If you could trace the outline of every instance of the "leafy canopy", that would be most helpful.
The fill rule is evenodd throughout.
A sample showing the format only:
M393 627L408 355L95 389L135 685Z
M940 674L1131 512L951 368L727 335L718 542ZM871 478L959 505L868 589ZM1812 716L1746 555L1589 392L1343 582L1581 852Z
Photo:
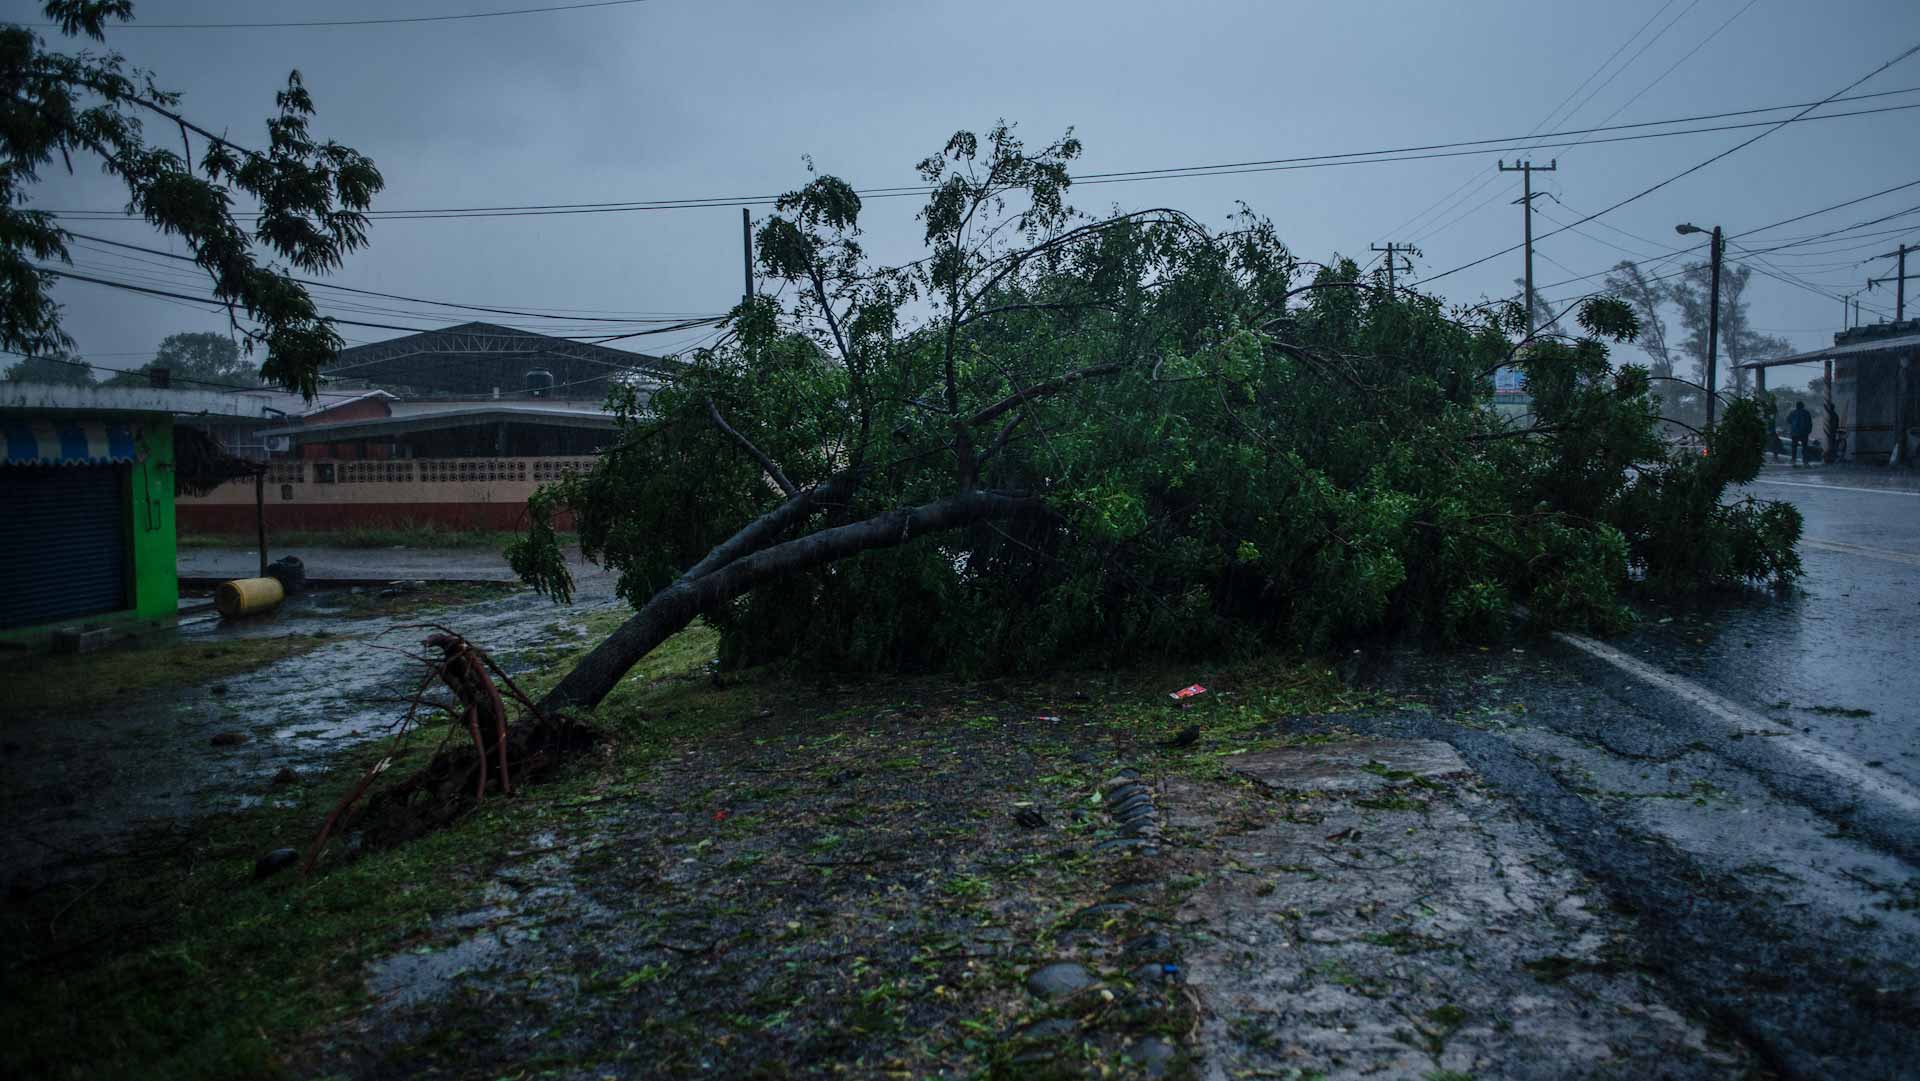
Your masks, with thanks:
M1626 623L1625 592L1636 579L1667 591L1794 575L1798 518L1789 506L1720 503L1723 488L1758 469L1759 436L1750 402L1730 406L1710 458L1682 457L1659 440L1646 369L1612 364L1607 343L1633 340L1641 327L1630 303L1595 298L1576 313L1577 334L1516 341L1523 308L1447 311L1438 299L1382 289L1347 260L1315 265L1288 251L1271 223L1244 210L1218 233L1169 208L1088 218L1067 206L1072 135L1030 152L1004 123L983 136L959 133L920 165L934 191L922 213L927 257L902 267L874 266L859 246L860 199L844 181L821 175L786 197L759 233L760 261L786 299L758 296L734 311L732 340L691 355L688 371L650 399L616 391L622 438L590 472L543 489L533 502L535 529L509 553L524 577L563 597L571 586L551 530L556 512L573 514L584 549L619 571L621 594L641 607L755 518L830 486L834 497L794 528L802 536L974 490L1026 497L1045 511L983 519L782 576L711 610L729 664L788 658L839 668L1030 668L1070 658L1185 655L1281 646L1316 649L1357 634L1414 629L1453 639L1499 635L1517 601L1558 625L1610 629ZM1512 364L1526 372L1536 401L1527 425L1511 428L1490 409L1493 369Z
M270 261L276 258L308 274L330 271L366 242L366 211L384 183L371 160L348 146L316 139L309 128L315 105L296 70L275 97L276 114L267 120L265 148L251 148L198 125L179 111L180 99L115 53L59 53L25 26L0 25L0 262L0 348L38 355L72 348L50 289L63 273L48 263L70 264L69 235L51 214L27 206L42 169L56 162L71 173L77 161L91 160L125 185L128 211L187 243L247 349L265 348L264 378L312 396L319 367L344 344L302 285ZM132 0L48 0L43 9L65 34L103 41L110 23L132 20ZM256 203L258 216L250 233L236 220L236 196ZM161 123L168 145L149 140L145 123ZM197 138L201 147L196 165L192 145Z
M240 346L227 335L204 332L184 332L170 335L161 341L148 367L167 368L172 382L190 385L253 387L261 384L257 368L242 357ZM144 367L138 371L120 373L107 380L107 385L145 385L150 379Z

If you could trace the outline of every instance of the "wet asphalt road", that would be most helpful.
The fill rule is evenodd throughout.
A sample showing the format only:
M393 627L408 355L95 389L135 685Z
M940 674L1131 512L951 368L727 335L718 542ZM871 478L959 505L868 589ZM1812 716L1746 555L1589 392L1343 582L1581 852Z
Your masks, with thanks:
M1739 597L1714 596L1698 606L1675 606L1653 611L1640 631L1615 645L1773 718L1784 720L1851 757L1920 783L1920 615L1920 476L1901 478L1884 474L1772 468L1746 491L1755 497L1792 502L1806 520L1801 551L1806 577L1787 591L1752 590Z
M1920 759L1920 493L1920 482L1861 474L1769 469L1750 493L1792 501L1805 514L1804 580L1795 587L1648 611L1642 628L1610 646L1682 683L1662 686L1564 641L1535 638L1497 649L1437 655L1398 649L1368 661L1369 681L1418 706L1341 725L1369 734L1444 739L1488 782L1550 832L1556 843L1640 929L1651 973L1729 1038L1747 1045L1773 1076L1807 1078L1920 1078L1920 801L1912 800Z

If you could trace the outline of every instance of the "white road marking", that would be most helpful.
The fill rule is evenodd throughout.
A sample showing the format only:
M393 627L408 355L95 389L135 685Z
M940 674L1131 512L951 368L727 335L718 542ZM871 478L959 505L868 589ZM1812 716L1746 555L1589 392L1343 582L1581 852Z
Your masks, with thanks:
M1920 555L1820 539L1804 538L1800 541L1801 546L1846 554L1859 555L1917 566L1920 566Z
M1775 738L1779 746L1843 784L1857 789L1861 797L1882 802L1908 815L1920 814L1920 788L1872 767L1683 678L1657 668L1599 641L1566 632L1554 632L1555 638L1689 704L1732 731Z
M1858 492L1873 494L1920 497L1920 491L1886 488L1874 488L1768 479L1755 479L1752 483L1841 491Z

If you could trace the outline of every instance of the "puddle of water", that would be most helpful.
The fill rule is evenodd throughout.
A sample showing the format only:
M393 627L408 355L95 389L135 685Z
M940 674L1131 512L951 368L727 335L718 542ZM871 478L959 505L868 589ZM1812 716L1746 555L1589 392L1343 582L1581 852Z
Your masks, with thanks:
M551 831L535 835L521 855L531 857L499 869L483 888L481 907L435 921L427 943L374 960L367 967L367 986L376 1003L365 1023L403 1040L413 1024L408 1018L409 1010L446 999L458 986L496 984L523 978L528 970L538 970L550 976L548 959L566 953L568 942L627 920L577 887L571 859L575 847ZM541 981L539 994L557 998L571 990L571 982L560 977Z
M338 639L307 653L217 681L226 691L216 697L207 683L112 706L85 717L30 717L9 727L10 753L0 758L0 808L12 827L0 833L5 886L33 885L70 874L103 856L123 852L136 829L172 823L209 808L238 809L258 806L270 791L270 779L284 766L302 774L318 770L343 748L389 735L423 671L410 656L423 632L403 628L420 621L419 615L342 620L322 613L302 600L267 619L181 628L181 637L201 641L327 632ZM577 638L579 619L611 600L566 609L526 592L435 613L428 618L455 628L491 653L509 672L524 672L530 651ZM212 736L230 731L251 737L237 746L212 747Z

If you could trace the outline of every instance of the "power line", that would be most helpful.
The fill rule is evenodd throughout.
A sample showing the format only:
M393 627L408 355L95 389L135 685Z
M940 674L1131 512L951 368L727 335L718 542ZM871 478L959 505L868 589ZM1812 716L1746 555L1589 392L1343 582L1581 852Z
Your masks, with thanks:
M1729 26L1748 11L1758 0L1747 0L1749 1L1720 24L1690 50L1684 54L1664 71L1642 87L1624 102L1619 105L1602 120L1601 124L1605 126L1656 86L1667 78L1684 63L1712 41ZM1698 0L1694 1L1663 29L1662 34L1670 29L1685 17L1698 4ZM1671 252L1671 246L1662 245L1642 237L1636 237L1622 230L1616 230L1626 235L1658 247L1667 247ZM1578 223L1564 226L1565 229L1575 230L1579 235L1586 236L1590 239L1599 239L1575 228ZM1654 39L1650 39L1646 45L1632 59L1637 60L1639 56L1645 53L1647 47L1651 46ZM1581 140L1576 140L1575 145L1579 145L1588 141L1584 136ZM1614 228L1603 222L1596 222L1607 228ZM1624 65L1619 71L1624 71L1626 66L1630 66L1633 61L1629 61L1629 65ZM1558 198L1549 193L1549 198ZM1609 245L1621 250L1618 245ZM1597 142L1605 142L1610 140L1600 140ZM1599 216L1594 214L1593 219ZM1576 209L1575 213L1579 213Z
M1747 147L1789 124L1804 119L1807 113L1833 100L1920 51L1920 45L1914 45L1822 101L1809 106L1793 117L1775 123L1756 135L1741 142L1574 223L1583 224L1638 200ZM1521 245L1514 245L1422 279L1420 284L1424 285L1518 250ZM1557 235L1564 227L1545 236Z
M1478 155L1499 151L1503 145L1526 141L1526 136L1476 139L1386 149L1199 165L1083 174L1072 179L1076 185L1090 185L1294 170ZM1788 104L1548 133L1542 139L1667 126L1800 108L1803 113L1791 118L1650 132L1575 142L1538 142L1528 148L1602 144L1838 119L1920 108L1920 104L1896 105L1811 116L1803 115L1812 108L1834 103L1865 100L1920 92L1920 86L1848 97L1837 94L1817 102ZM369 220L416 220L676 210L773 204L780 195L749 195L591 203L563 203L404 209L366 212ZM60 219L117 221L137 220L120 211L82 210L47 211ZM929 186L857 189L862 198L887 198L924 195L935 190ZM256 213L235 214L236 218L254 218Z
M1744 258L1752 259L1755 264L1752 268L1754 272L1773 279L1819 295L1828 299L1837 299L1836 295L1823 291L1816 285L1799 278L1771 263L1753 257L1793 246L1800 243L1808 243L1820 237L1815 236L1774 248L1752 251L1745 251L1741 253ZM1699 251L1699 245L1689 249L1676 249L1671 254L1656 258L1642 265L1642 269L1652 269L1685 255ZM1604 270L1552 283L1542 287L1542 290L1555 288L1612 273L1614 268ZM1646 279L1649 283L1665 280L1682 275L1695 268L1699 264L1689 264L1676 270L1651 276ZM1863 224L1873 224L1873 222L1867 222L1832 231L1836 233L1862 227ZM1854 200L1846 203L1823 209L1812 213L1819 213L1859 201ZM1868 309L1884 315L1884 311L1867 305ZM1920 210L1920 206L1899 213L1912 213ZM1813 215L1811 213L1785 220L1796 220ZM1563 300L1576 298L1558 298L1549 303L1558 303ZM1906 232L1911 230L1902 228L1893 232ZM1749 233L1762 231L1760 229L1746 231ZM1900 190L1897 187L1886 191ZM1888 217L1900 216L1896 214ZM1875 194L1887 194L1885 192Z
M1773 247L1747 250L1748 255L1762 255L1795 247L1829 237L1889 221L1893 219L1920 212L1920 204L1896 212L1811 236L1795 241L1780 244Z
M1606 124L1666 79L1683 64L1716 38L1722 32L1751 8L1758 0L1749 0L1746 4L1720 24L1690 50L1679 58L1667 69L1615 109L1601 123Z
M1729 240L1765 231L1869 200L1920 185L1920 178L1869 194L1788 218L1732 235Z
M1565 115L1569 119L1580 112L1588 102L1627 69L1660 37L1669 29L1688 14L1701 0L1694 0L1672 22L1647 40L1637 52L1590 92ZM1668 0L1604 61L1600 67L1562 101L1549 116L1549 120L1602 71L1648 27L1652 25L1676 0Z
M269 22L144 24L134 23L114 27L115 30L169 31L190 30L313 29L446 22L573 11L635 5L648 0L589 0L585 2L537 7L446 15L303 21ZM59 28L58 24L43 23L35 25L41 28Z
M61 364L86 369L132 375L146 374L146 368L131 370L98 365L88 361L24 353L13 350L0 350L9 355ZM243 391L256 391L273 388L260 385L249 386L180 376L176 378L178 382Z
M1656 42L1675 26L1698 4L1700 0L1693 0L1679 15L1658 30L1641 45L1639 49L1598 88L1593 92L1596 94L1636 62ZM1435 226L1422 230L1416 238L1436 236L1440 233L1479 212L1499 197L1501 193L1496 194L1482 201L1466 212L1455 217L1446 224ZM1483 174L1481 182L1436 217L1443 216L1458 206L1460 202L1464 202L1493 181L1493 176ZM1671 1L1659 9L1644 23L1629 38L1621 47L1622 50L1635 39L1649 26L1659 18L1671 5ZM1590 93L1587 98L1582 100L1576 108L1566 115L1569 119L1579 111L1594 96ZM1535 132L1548 122L1544 119L1541 125L1536 125ZM1595 70L1595 76L1606 67L1604 62L1601 68ZM1620 49L1616 49L1615 56L1619 53ZM1539 148L1531 146L1527 150ZM1463 180L1462 188L1467 185ZM1548 120L1554 115L1550 113ZM1509 186L1506 191L1512 191ZM1589 76L1589 82L1593 76ZM1608 63L1612 62L1610 57Z
M153 296L211 306L224 309L228 303L213 297L201 297L47 267L35 266L36 271L72 280ZM724 322L725 316L682 321L682 323L605 338L590 338L555 335L549 336L568 340L602 341L656 334L661 334ZM335 324L417 333L429 333L443 328L407 326L324 316L325 321Z
M1474 183L1476 176L1470 175L1450 192L1388 232L1401 233L1423 219L1430 221L1443 217L1491 182L1492 178L1479 173L1478 184ZM1669 8L1676 0L1668 0L1663 4L1573 90L1528 132L1529 138L1551 123L1569 101L1611 64L1614 59ZM1443 230L1436 228L1422 231L1424 235L1434 235ZM1493 201L1489 199L1475 207L1475 211ZM1566 115L1569 119L1579 111L1578 107ZM1472 184L1472 191L1466 191Z
M664 317L644 318L583 318L428 299L357 288L311 279L290 276L292 280L302 284L349 293L457 309L527 318L540 318L576 322L609 322L632 323L671 322L675 320ZM199 266L197 260L190 256L94 236L76 231L68 231L70 235L92 242L180 261Z

